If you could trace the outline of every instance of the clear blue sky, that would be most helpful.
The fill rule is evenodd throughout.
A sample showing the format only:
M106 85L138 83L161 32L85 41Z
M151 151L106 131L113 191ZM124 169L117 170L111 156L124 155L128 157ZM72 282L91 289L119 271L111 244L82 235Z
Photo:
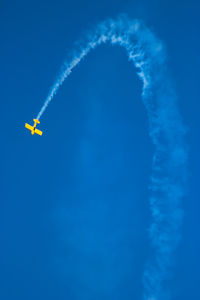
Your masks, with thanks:
M73 72L62 87L42 117L40 127L45 132L42 137L30 135L24 128L24 122L30 122L37 115L67 53L85 30L108 17L114 17L121 13L126 13L132 18L141 18L166 45L168 54L168 63L177 91L180 111L188 128L187 141L189 148L189 168L187 194L183 201L183 207L185 215L182 231L182 240L175 254L175 263L172 280L167 283L174 294L174 300L200 300L199 281L200 276L199 199L200 140L199 135L199 90L200 46L199 35L200 21L199 17L200 3L194 0L171 1L95 0L52 1L48 0L10 1L2 0L0 4L0 33L1 38L0 57L0 70L1 96L0 100L1 122L0 213L0 300L55 299L60 300L141 299L142 291L142 275L150 250L147 229L150 223L150 213L148 203L148 189L153 149L148 133L148 124L146 115L141 99L141 84L132 65L128 61L123 49L104 46L91 53Z

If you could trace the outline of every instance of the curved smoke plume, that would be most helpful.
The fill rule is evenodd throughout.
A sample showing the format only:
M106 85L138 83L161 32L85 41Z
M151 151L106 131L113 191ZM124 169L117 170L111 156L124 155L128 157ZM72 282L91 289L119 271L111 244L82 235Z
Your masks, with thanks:
M165 64L165 51L163 45L148 28L145 27L143 23L137 20L131 20L124 16L114 20L110 19L99 24L94 31L88 32L84 40L80 42L76 50L71 53L71 58L63 66L62 72L52 87L46 100L37 117L39 119L56 93L59 88L70 74L75 66L93 49L102 44L107 43L124 47L127 51L128 59L133 63L137 70L137 74L143 82L142 99L147 112L149 123L149 134L154 145L155 151L153 157L152 171L149 197L152 216L152 223L149 230L153 253L146 265L144 271L143 279L144 287L143 299L148 300L161 300L170 298L168 291L164 290L165 282L169 277L173 258L173 253L180 239L180 227L182 222L183 212L181 206L181 199L184 194L184 187L187 157L184 142L185 127L183 126L176 102L176 95L171 84Z

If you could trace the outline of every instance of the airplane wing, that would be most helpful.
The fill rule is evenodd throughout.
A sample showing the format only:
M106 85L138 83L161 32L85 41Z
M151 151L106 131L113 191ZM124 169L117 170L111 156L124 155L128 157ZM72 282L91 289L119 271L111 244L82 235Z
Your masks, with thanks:
M25 122L25 127L30 130L34 129L33 128L32 126L26 123Z
M35 133L41 136L42 135L42 131L41 131L37 129L35 129Z

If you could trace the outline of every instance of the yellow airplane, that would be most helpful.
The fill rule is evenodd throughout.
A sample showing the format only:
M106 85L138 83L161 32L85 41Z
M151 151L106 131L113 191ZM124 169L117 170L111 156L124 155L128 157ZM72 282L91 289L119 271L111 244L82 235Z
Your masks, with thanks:
M25 127L30 130L32 135L36 134L35 133L41 136L42 135L42 131L41 131L37 129L36 128L37 124L40 124L40 121L36 119L33 119L34 123L34 125L32 126L26 123L25 122Z

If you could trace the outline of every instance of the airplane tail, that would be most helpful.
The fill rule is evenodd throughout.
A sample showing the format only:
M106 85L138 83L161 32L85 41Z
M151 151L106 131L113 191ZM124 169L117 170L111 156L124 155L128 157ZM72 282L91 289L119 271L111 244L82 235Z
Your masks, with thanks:
M40 121L37 119L33 119L33 120L36 124L40 124Z

